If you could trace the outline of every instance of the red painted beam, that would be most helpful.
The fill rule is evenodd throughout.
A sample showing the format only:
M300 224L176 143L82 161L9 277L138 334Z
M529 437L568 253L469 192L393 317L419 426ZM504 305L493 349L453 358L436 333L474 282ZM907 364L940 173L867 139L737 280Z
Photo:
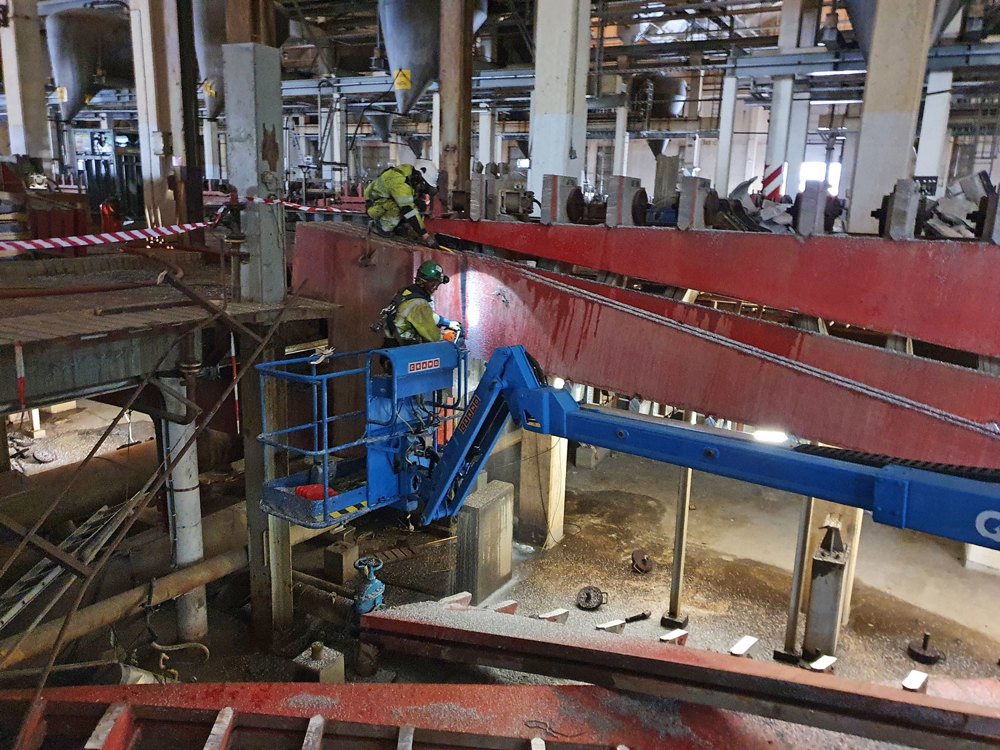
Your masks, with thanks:
M384 649L462 663L492 666L588 682L663 698L687 700L720 708L738 707L743 711L920 747L943 747L964 742L988 745L1000 743L1000 708L933 695L907 692L898 687L866 683L784 665L680 646L667 645L659 641L566 626L458 605L424 602L366 614L361 621L361 639Z
M66 737L71 718L99 714L109 703L130 705L145 736L192 736L191 724L203 727L202 738L207 734L215 713L229 707L263 744L273 731L272 747L300 747L310 718L319 715L325 719L329 741L357 726L371 744L375 737L394 740L401 726L414 726L418 746L451 746L445 733L496 737L497 747L527 747L531 738L541 736L552 746L590 747L673 748L680 750L709 747L786 747L789 731L807 747L845 743L847 738L816 730L800 730L786 723L674 701L651 701L588 685L540 686L422 684L362 684L229 683L74 687L45 690L51 733ZM0 716L20 718L31 697L31 691L0 691ZM201 747L201 743L186 745L176 740L175 746Z
M907 355L881 348L709 308L573 277L540 271L539 275L566 283L628 305L759 348L765 351L845 377L966 418L982 422L1000 422L1000 379L972 369Z
M665 228L609 228L590 226L432 219L429 224L430 231L539 258L565 262L670 285L710 292L955 348L1000 357L1000 247L989 244L930 241L892 241L866 237L815 237L715 231L681 231Z
M942 372L953 368L914 361L912 371L896 358L881 368L877 387L860 384L833 371L772 352L784 346L786 354L821 350L826 362L858 353L850 368L865 370L874 350L846 342L818 342L799 332L795 338L776 334L770 350L725 338L743 325L699 307L684 314L711 318L719 333L687 325L565 285L521 267L481 256L427 250L402 243L368 238L359 228L315 223L297 229L292 283L306 295L338 302L345 307L333 330L334 344L342 350L378 347L381 341L367 329L398 287L408 281L423 258L436 258L453 278L436 296L439 312L466 322L470 352L485 359L499 346L523 344L548 372L609 390L639 394L656 401L756 425L775 425L802 437L858 450L936 462L1000 467L1000 434L983 425L996 410L995 392L977 379L965 402L957 389L925 406L886 390L894 378L907 381L900 392L927 395L947 381ZM927 387L912 384L916 376L934 374ZM968 384L968 372L955 375ZM758 345L767 337L758 332Z

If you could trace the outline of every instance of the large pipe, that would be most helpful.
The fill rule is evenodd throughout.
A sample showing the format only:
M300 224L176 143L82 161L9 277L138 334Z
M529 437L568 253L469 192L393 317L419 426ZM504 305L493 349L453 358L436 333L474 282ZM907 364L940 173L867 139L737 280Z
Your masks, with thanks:
M64 643L79 638L123 619L142 614L147 606L157 606L247 567L247 554L246 545L239 548L163 577L150 584L145 584L79 610L73 617L66 632ZM0 663L6 668L53 649L65 618L59 618L41 625L26 636L20 644L21 633L0 642ZM291 545L297 544L322 534L328 530L291 527Z
M167 450L171 459L176 459L168 485L168 510L175 553L174 557L177 568L184 568L204 559L201 502L197 443L191 439L197 426L193 420L186 424L166 422ZM180 640L201 642L206 638L208 629L206 593L203 586L194 589L180 597L177 604L178 634ZM162 390L167 410L181 412L186 405L178 396L188 398L189 390L181 378L163 378L169 389Z

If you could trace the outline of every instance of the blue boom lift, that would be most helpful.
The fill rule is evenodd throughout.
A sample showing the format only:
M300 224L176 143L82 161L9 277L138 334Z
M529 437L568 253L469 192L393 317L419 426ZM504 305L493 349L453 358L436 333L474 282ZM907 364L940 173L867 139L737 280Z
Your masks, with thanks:
M314 529L339 524L385 506L418 516L422 524L457 515L509 417L523 428L867 510L877 522L1000 550L1000 476L995 472L962 467L929 465L877 456L827 450L816 453L760 443L743 434L688 426L668 421L578 405L567 390L549 387L539 367L521 346L496 349L474 393L466 394L466 353L451 342L442 342L356 353L301 358L258 365L262 377L287 381L290 407L312 404L312 418L303 424L274 431L265 408L262 441L266 449L279 449L311 459L312 469L288 477L267 479L262 498L266 512ZM365 380L366 409L332 416L332 402L353 377ZM331 446L331 434L337 424L363 420L359 438ZM443 419L455 420L453 436L442 446L437 437ZM435 400L441 392L457 388L457 407ZM319 497L301 492L305 486L319 489ZM441 417L444 408L455 409L454 417Z

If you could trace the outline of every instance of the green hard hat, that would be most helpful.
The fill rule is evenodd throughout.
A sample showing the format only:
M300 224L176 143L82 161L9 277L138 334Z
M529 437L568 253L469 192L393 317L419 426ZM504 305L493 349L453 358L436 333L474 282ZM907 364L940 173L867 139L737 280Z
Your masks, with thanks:
M441 266L436 261L424 261L420 266L417 274L417 278L442 284L447 284L450 280L448 276L444 274Z

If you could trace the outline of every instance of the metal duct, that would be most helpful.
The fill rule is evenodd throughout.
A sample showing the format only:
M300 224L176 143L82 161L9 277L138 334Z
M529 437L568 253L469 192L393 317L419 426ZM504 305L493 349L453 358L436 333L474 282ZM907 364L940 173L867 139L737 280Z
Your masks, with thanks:
M687 79L671 76L661 71L635 75L629 83L628 94L630 111L633 115L646 118L648 120L682 116L687 97Z
M869 57L876 11L878 0L844 0L843 4L847 12L859 46L865 59ZM947 26L963 6L967 4L968 0L937 0L932 26L930 42L932 46L936 43Z
M45 23L48 50L59 101L60 117L63 121L71 121L90 98L105 88L118 88L134 86L134 70L129 19L116 9L81 8L62 11L46 16Z
M394 88L398 112L405 115L438 76L440 29L440 0L378 0L379 19L391 73L395 75L397 71L406 71L406 79L387 79L387 90ZM478 0L473 19L473 30L478 31L487 16L487 0Z
M391 130L394 118L394 114L385 112L368 112L365 116L368 120L373 132L381 141L385 143L389 142Z
M222 45L226 43L226 0L192 0L194 41L206 111L207 120L215 120L223 112L225 99L224 91Z

